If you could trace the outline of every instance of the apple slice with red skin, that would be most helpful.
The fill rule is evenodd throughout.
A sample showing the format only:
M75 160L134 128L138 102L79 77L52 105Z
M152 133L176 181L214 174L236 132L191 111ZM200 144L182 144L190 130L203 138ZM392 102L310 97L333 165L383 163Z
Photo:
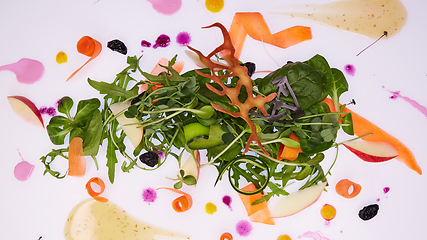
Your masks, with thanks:
M382 162L390 160L398 156L398 152L390 143L386 142L371 141L367 141L360 139L352 140L344 142L343 145L352 152L360 158L365 161L370 162Z
M194 176L197 181L199 177L200 167L200 153L197 149L196 151L195 149L194 154L196 157L196 161L193 156L194 155L190 155L189 157L184 163L181 168L181 170L184 170L184 176L190 175Z
M138 125L139 121L138 119L134 118L127 118L123 113L123 111L127 110L131 105L131 101L125 101L123 102L118 102L111 105L109 107L112 112L116 117L116 119L119 123L128 138L131 142L134 147L137 148L141 142L143 138L143 136L144 130L142 126Z
M44 124L43 119L39 110L32 101L25 97L21 96L7 96L10 105L15 112L24 119L36 125L40 126L44 128Z
M327 182L323 182L318 184L290 194L286 196L281 197L275 205L270 209L271 217L275 218L284 217L290 216L299 212L313 204L318 200L327 184Z

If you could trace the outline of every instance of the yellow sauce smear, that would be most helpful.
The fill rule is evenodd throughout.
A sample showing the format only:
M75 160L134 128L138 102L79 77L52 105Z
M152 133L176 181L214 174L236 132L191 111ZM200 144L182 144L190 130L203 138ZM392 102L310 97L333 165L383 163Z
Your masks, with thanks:
M137 240L168 239L190 239L188 236L150 225L133 217L116 205L111 202L99 202L91 199L82 202L75 207L70 213L65 226L64 232L66 240L124 240Z
M300 6L303 9L298 9L295 13L295 8L289 8L293 11L285 14L295 17L307 19L322 23L335 28L356 33L372 38L378 38L386 31L388 36L392 36L401 30L405 24L407 19L407 12L402 3L398 0L348 0L322 4L311 4Z

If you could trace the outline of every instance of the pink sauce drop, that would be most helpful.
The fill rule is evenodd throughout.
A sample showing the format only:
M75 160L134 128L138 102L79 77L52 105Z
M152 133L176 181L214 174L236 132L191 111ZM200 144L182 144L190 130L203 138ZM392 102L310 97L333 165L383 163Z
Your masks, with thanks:
M147 188L143 190L142 196L143 200L149 204L153 202L157 199L157 194L155 189L151 188Z
M146 0L151 3L153 7L153 9L160 13L167 15L172 15L176 13L181 7L182 5L182 0Z
M191 37L189 33L187 32L181 32L177 35L176 40L178 44L178 45L183 46L184 46L188 45L191 41Z
M34 168L34 166L23 159L20 153L19 154L21 157L22 161L15 166L14 170L14 174L17 180L21 181L25 181L28 180L32 173Z
M354 65L350 64L349 64L345 66L345 69L346 73L352 76L356 75L355 74L356 69L355 69Z
M393 94L390 98L393 99L401 98L423 114L423 115L427 117L427 109L426 107L421 105L416 101L409 98L405 96L400 95L400 91L393 92L388 90L386 90ZM384 85L383 88L385 88Z
M390 190L390 188L389 187L385 187L383 190L384 194L388 193Z
M251 232L253 229L252 225L248 221L244 220L240 220L236 225L236 231L239 235L244 237L249 236Z
M42 63L36 60L25 58L21 58L18 62L6 65L0 66L0 71L5 70L11 71L12 72L16 75L18 82L26 84L32 84L40 80L42 77L44 73L44 67Z
M231 211L232 209L231 207L232 199L230 196L226 195L222 198L223 203L228 206Z
M309 231L300 236L298 236L299 239L303 237L310 238L312 238L314 240L329 240L329 239L321 235L320 232L313 232Z

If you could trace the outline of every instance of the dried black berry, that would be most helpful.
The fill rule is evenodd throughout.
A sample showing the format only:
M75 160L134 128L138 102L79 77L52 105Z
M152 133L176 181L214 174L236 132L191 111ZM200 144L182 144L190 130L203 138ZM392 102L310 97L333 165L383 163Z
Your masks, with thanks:
M366 221L371 219L376 216L379 210L379 205L377 204L374 204L366 206L358 212L360 213L358 214L361 219Z
M249 77L251 77L255 72L256 68L255 63L251 62L247 62L243 64L240 65L242 66L246 66L248 70L247 72Z
M123 42L117 39L113 40L112 40L107 43L107 47L109 48L113 51L115 51L125 55L127 54L127 48Z
M145 92L142 93L138 95L138 96L133 99L132 98L131 105L133 105L141 101L143 96L145 93Z
M159 157L157 153L149 151L139 156L140 161L145 164L151 167L153 167L157 165L159 160Z

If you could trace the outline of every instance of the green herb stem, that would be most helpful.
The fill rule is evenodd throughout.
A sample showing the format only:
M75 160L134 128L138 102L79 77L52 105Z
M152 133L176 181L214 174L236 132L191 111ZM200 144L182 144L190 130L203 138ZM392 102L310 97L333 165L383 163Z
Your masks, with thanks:
M249 147L249 150L253 152L270 160L277 163L285 165L294 166L309 166L308 164L304 163L292 163L279 160L276 159L269 156L264 153L253 148Z

